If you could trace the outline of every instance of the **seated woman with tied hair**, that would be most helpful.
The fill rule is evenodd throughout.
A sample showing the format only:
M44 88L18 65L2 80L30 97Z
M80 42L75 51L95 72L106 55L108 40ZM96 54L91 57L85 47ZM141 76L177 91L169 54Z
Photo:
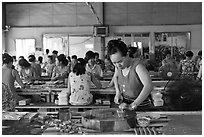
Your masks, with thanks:
M33 55L29 55L28 59L31 65L34 69L35 70L35 74L37 74L34 76L39 78L40 77L42 72L41 67L41 65L37 63L36 62L36 57Z
M20 72L19 72L21 77L24 81L25 82L29 84L33 82L33 80L37 79L35 70L31 65L26 59L20 59L19 62L19 66L21 67Z
M178 76L178 65L177 61L172 58L171 55L171 51L169 50L167 50L165 54L166 54L165 60L164 58L162 61L162 65L159 69L160 73L159 73L164 79L175 78Z
M192 78L194 76L195 64L195 63L192 59L192 58L194 54L192 51L188 51L185 53L186 59L180 61L180 63L178 69L181 74L181 76L180 74L181 78Z
M91 104L93 100L93 96L90 92L91 81L97 88L101 88L101 84L91 73L87 73L85 68L86 64L85 60L81 58L79 58L77 63L74 67L72 72L70 72L68 80L68 91L67 95L69 99L69 103L73 105L86 105Z
M50 54L47 58L47 62L44 69L45 69L45 71L48 77L51 77L53 72L53 70L55 66L55 64L53 60L53 56L51 55Z
M2 56L3 61L2 70L2 107L3 111L14 111L16 103L20 100L20 97L17 95L16 90L14 84L15 80L22 88L25 88L25 86L20 78L20 77L17 70L16 69L12 69L13 63L13 59L9 54L5 53Z
M96 64L95 59L95 55L93 51L87 51L85 55L85 59L87 63L86 66L86 71L91 73L98 79L104 78L103 77L103 73L102 69L100 65Z
M65 55L64 54L60 54L59 57L58 55L56 59L55 57L55 64L56 66L54 67L51 79L53 81L64 81L65 83L65 79L68 78L69 72L68 65L67 67L68 63L68 60L67 60Z

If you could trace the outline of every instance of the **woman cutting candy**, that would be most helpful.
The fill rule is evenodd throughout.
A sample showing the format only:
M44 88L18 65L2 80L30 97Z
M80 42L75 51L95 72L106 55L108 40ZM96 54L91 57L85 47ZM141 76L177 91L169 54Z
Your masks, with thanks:
M148 97L153 88L151 79L149 74L146 68L142 65L138 59L135 59L128 57L127 52L128 51L127 46L123 41L119 40L110 40L107 47L108 51L107 52L112 62L115 66L114 83L116 91L116 96L115 94L114 102L118 104L121 103L119 107L119 108L124 109L126 108L130 110L134 110L134 109L143 107L147 108L150 104Z

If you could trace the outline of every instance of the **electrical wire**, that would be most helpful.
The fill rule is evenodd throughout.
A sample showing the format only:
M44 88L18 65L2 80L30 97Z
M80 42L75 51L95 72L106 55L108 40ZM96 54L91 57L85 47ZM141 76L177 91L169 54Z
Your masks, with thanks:
M96 13L91 3L90 2L86 2L87 6L89 6L89 7L91 11L95 16L97 20L101 25L102 23Z

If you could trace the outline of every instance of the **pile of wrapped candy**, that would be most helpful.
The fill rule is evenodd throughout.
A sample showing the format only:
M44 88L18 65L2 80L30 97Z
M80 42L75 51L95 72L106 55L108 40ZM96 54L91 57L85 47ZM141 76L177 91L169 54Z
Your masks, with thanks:
M56 120L50 121L49 121L45 124L49 124L50 127L54 127L60 131L58 132L62 132L70 134L77 134L75 133L79 134L83 134L85 133L80 126L81 121L79 120L73 120L63 121L55 119Z

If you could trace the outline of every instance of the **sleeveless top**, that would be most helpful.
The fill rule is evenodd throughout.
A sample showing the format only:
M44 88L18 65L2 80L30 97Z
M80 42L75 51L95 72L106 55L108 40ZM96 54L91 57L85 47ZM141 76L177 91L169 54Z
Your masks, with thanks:
M9 68L7 69L2 68L2 109L5 111L13 111L15 110L15 106L18 100L18 96L16 92L16 90L14 86L15 79L14 72L16 70L12 69Z
M121 69L119 67L118 70L118 81L120 92L122 92L123 97L125 97L129 99L134 100L138 97L143 88L143 85L140 80L138 75L135 70L136 66L141 63L139 62L141 61L134 59L130 65L130 69L127 75L125 77L123 74Z
M16 70L12 69L6 69L8 70L2 69L2 83L3 83L7 86L8 86L9 89L14 95L16 98L18 96L16 92L16 90L14 84L16 77L15 79L14 71Z
M87 75L89 74L78 75L78 77L75 73L71 72L69 76L71 88L71 93L69 103L73 105L87 105L91 103L92 103L93 96L92 95L90 92L90 83L91 81L89 76Z

